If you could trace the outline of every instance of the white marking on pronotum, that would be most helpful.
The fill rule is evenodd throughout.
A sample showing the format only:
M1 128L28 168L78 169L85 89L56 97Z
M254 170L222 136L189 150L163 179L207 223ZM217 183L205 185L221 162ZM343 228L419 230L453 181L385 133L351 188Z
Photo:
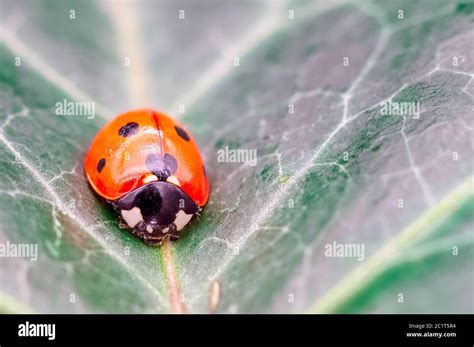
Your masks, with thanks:
M149 233L152 233L153 232L153 228L149 225L146 227L146 231Z
M177 231L179 231L184 228L184 226L188 224L191 219L193 215L194 214L187 214L182 210L180 210L176 215L174 222L177 228Z
M122 216L128 225L128 226L132 228L136 226L139 222L143 221L143 216L142 216L140 208L136 207L135 207L130 210L122 210L121 212ZM148 227L147 230L148 232Z
M181 184L178 179L175 175L174 175L167 177L167 182L168 182L177 186L178 187L182 186L181 185Z

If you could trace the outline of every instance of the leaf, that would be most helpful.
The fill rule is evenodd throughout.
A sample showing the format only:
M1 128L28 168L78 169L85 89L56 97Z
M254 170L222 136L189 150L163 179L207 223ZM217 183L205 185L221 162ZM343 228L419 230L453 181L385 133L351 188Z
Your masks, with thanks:
M473 254L472 234L474 205L472 152L473 82L472 14L456 1L426 1L302 2L233 2L229 4L181 2L143 2L112 5L108 2L2 1L0 47L0 114L1 130L0 242L38 244L39 261L16 258L1 258L0 309L10 312L199 312L361 312L473 312L472 292ZM82 174L82 159L92 136L113 114L148 105L172 113L187 125L201 145L211 183L211 199L201 216L178 241L159 248L148 247L119 228L115 216L89 189ZM54 104L63 100L96 101L98 117L60 116L54 114ZM217 161L220 149L257 150L257 162L255 166ZM381 107L386 102L420 102L422 111L419 117L382 114ZM363 259L328 257L326 250L334 243L364 246ZM15 57L22 58L22 66L15 66ZM70 19L70 9L75 9L76 19ZM186 19L177 18L183 8ZM294 10L295 18L289 19L289 10Z

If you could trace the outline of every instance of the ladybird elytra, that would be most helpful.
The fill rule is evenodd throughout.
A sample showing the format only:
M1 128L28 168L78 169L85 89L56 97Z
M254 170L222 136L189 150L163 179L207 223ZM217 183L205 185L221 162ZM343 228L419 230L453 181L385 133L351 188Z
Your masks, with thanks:
M112 205L118 213L121 224L130 229L133 234L149 244L158 245L165 239L175 240L179 238L179 233L203 207L208 201L210 187L198 146L189 132L182 124L162 113L149 109L141 109L127 112L118 116L105 125L95 136L85 157L84 166L86 178L94 191Z

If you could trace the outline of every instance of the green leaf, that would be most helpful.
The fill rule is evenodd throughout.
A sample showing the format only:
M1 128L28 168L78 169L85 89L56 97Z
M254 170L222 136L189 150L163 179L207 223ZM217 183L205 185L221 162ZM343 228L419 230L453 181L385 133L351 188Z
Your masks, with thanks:
M351 312L473 312L473 231L474 200L472 128L474 84L472 13L455 1L267 1L219 3L215 2L169 1L132 3L2 0L0 15L0 244L38 244L38 261L13 257L0 257L0 310L7 312ZM151 107L171 113L185 123L200 144L211 183L211 198L206 208L179 240L158 248L147 246L119 227L114 212L95 196L83 176L82 160L96 131L114 115L136 107ZM96 102L97 117L55 115L55 104L64 100ZM257 152L257 165L218 161L218 154L225 149L244 149ZM421 103L421 114L384 114L381 107L388 102ZM327 252L334 244L364 246L358 257L330 257Z

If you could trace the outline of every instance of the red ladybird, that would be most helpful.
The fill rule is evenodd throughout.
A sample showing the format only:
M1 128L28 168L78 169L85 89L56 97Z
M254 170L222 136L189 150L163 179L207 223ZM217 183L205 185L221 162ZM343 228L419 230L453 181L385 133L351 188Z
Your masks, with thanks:
M95 192L107 200L121 216L122 224L131 229L132 233L149 244L158 245L166 238L173 240L179 239L178 233L207 202L209 195L209 184L197 144L181 124L161 113L151 110L146 109L131 111L118 116L102 128L95 137L85 158L85 173L89 183Z

